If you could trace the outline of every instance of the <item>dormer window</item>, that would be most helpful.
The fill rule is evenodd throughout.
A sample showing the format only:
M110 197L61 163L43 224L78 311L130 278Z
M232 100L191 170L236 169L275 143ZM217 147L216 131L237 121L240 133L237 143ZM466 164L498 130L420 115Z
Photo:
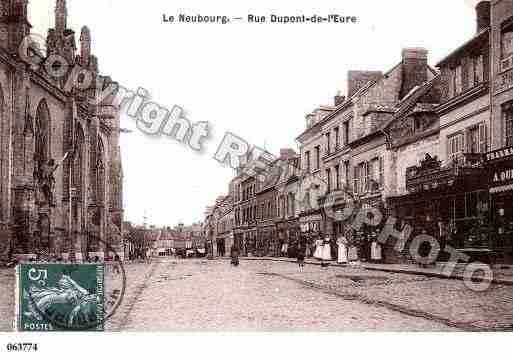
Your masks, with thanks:
M513 18L504 23L502 27L501 34L501 59L500 70L501 72L506 71L513 68Z

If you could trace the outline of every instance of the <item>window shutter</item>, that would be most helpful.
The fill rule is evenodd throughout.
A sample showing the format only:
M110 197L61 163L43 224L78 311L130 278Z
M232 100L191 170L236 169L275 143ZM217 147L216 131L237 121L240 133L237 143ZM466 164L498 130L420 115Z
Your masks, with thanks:
M369 166L369 162L365 162L363 168L364 166L364 177L363 181L364 181L363 185L363 189L362 192L364 192L368 191L369 187L370 170Z
M384 185L384 159L385 158L381 157L379 159L379 183L380 187L383 187Z
M483 123L479 125L479 148L481 153L486 153L487 151L487 127L485 123Z
M475 66L474 64L475 60L474 58L470 58L468 62L468 88L473 88L475 85Z
M353 191L356 193L358 193L359 175L359 168L360 167L356 166L354 168L354 186Z

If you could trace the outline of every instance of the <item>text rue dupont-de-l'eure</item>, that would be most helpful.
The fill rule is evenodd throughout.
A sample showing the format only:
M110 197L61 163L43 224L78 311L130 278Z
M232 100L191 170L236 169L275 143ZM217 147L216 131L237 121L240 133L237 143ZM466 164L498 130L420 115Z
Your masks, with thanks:
M357 16L350 16L337 14L319 15L279 15L275 14L265 15L259 15L249 14L245 17L231 17L224 15L201 15L197 14L193 15L184 14L172 15L162 14L162 21L165 23L207 23L226 24L234 22L240 22L245 20L248 23L279 23L283 24L304 23L329 23L352 24L356 24L358 20Z

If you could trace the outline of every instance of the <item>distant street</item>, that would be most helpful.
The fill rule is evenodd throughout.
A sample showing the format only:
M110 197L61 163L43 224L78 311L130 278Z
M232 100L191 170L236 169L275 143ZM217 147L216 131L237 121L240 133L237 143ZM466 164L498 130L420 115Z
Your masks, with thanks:
M262 261L241 261L241 266L233 269L226 260L186 260L164 259L148 264L129 264L125 266L128 278L126 295L120 308L107 324L107 329L117 331L162 331L177 330L238 331L242 330L257 331L289 330L308 331L440 331L511 330L513 322L513 287L494 285L488 292L478 293L468 290L461 281L436 279L419 276L366 271L358 268L323 268L307 265L302 273L294 263ZM0 296L0 331L12 330L14 284L14 270L0 269L0 276Z

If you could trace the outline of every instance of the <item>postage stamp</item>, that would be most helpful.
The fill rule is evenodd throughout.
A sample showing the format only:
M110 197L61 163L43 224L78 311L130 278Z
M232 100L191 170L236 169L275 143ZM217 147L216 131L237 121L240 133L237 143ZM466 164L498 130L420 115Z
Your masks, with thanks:
M105 267L104 263L92 264L39 264L21 264L17 266L16 316L15 329L23 332L64 331L103 331L105 320Z

